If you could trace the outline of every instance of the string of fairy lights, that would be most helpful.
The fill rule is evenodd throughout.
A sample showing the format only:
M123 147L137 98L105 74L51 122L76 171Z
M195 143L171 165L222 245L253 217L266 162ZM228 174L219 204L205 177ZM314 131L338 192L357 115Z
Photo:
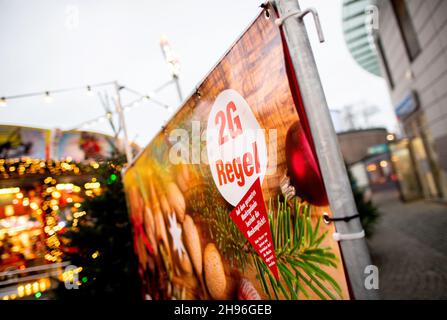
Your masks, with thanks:
M170 105L166 104L155 98L158 89L153 92L146 94L142 93L130 88L124 86L120 88L136 96L136 98L129 103L123 105L122 108L124 112L128 112L132 109L140 106L146 102L151 102L161 107L169 112L170 112L174 109ZM75 126L72 130L81 129L86 129L107 121L112 119L116 115L117 111L110 111L103 115L99 116L81 123ZM169 81L170 84L173 81Z
M44 102L48 104L53 103L55 95L63 93L84 91L87 96L93 96L96 89L103 87L109 87L113 86L117 87L117 95L122 91L127 91L136 97L132 101L121 106L123 111L127 112L136 107L138 107L145 102L150 102L168 111L172 111L171 106L161 101L156 98L157 93L174 82L170 80L153 91L149 93L142 93L134 89L122 85L118 85L116 81L103 82L89 85L50 90L46 90L15 95L0 97L0 107L7 107L10 102L14 100L33 97L42 97ZM109 110L104 114L78 124L74 126L71 130L86 129L109 120L110 122L117 113L117 110ZM113 99L115 104L117 99Z
M44 102L48 103L52 103L54 94L64 93L76 91L86 90L87 95L93 96L94 92L93 93L93 88L97 88L101 87L110 86L116 83L111 81L110 82L106 82L83 86L72 87L53 90L47 90L14 95L8 96L2 96L0 99L0 106L4 107L7 106L9 101L18 99L34 97L39 96L43 97Z

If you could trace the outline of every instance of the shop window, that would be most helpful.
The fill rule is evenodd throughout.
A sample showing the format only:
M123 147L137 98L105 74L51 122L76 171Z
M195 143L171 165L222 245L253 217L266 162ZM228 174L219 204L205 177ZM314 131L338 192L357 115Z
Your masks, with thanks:
M391 3L404 41L407 53L410 59L410 61L414 61L420 53L421 49L419 41L412 21L410 17L406 3L406 0L391 0Z

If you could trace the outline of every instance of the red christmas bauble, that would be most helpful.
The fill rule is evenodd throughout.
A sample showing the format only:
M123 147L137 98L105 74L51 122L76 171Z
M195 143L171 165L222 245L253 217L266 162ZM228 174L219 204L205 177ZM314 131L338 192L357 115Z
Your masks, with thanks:
M311 204L318 206L328 206L328 201L323 181L320 172L319 167L309 142L303 129L300 122L296 122L289 128L286 139L286 158L289 178L296 191L296 195Z

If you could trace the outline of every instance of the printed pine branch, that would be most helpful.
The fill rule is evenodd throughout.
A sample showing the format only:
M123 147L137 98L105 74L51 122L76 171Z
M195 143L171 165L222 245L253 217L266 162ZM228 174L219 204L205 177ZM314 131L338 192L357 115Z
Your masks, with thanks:
M244 268L251 254L251 247L243 234L229 216L230 212L223 201L213 183L209 183L203 189L192 190L190 194L190 208L193 213L193 217L200 219L208 226L208 231L211 238L215 243L222 255L229 261L231 265L240 268Z
M216 243L216 245L223 256L229 260L232 266L236 266L240 268L244 268L250 256L250 248L248 245L248 241L229 216L228 210L218 205L209 208L205 208L203 212L203 219L209 227L209 232L211 237Z
M314 292L321 300L341 298L341 289L337 282L321 267L326 266L335 268L337 264L337 258L330 248L320 246L327 235L327 232L320 234L321 217L313 228L310 215L310 206L295 201L293 213L287 202L278 200L275 214L271 202L269 204L269 219L277 260L277 264L280 275L279 282L274 278L267 266L258 255L254 254L253 258L257 270L260 283L265 293L272 299L279 299L281 293L287 299L297 299L300 291L305 297L310 298L310 292Z
M196 217L201 219L208 225L210 237L214 240L219 250L232 265L243 269L250 260L254 262L258 274L258 278L265 293L272 299L279 299L281 294L287 299L297 299L300 292L309 299L311 291L321 299L336 299L341 298L341 289L338 283L322 268L322 266L337 268L337 258L330 248L320 246L327 236L327 232L320 234L321 217L313 228L310 216L310 206L297 201L290 207L287 201L282 201L278 198L275 212L271 200L268 207L269 217L280 276L280 281L276 281L266 265L249 244L247 240L229 216L229 209L223 205L213 184L205 186L205 191L193 190L190 195L192 212L201 213Z

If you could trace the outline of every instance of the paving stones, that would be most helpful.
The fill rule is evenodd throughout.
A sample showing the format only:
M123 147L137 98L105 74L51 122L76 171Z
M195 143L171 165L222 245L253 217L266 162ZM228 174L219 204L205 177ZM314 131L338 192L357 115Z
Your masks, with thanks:
M376 203L379 207L381 216L373 235L368 241L373 263L379 267L380 293L382 299L447 299L447 206L427 201L422 201L407 203L400 202L396 193L375 196Z

